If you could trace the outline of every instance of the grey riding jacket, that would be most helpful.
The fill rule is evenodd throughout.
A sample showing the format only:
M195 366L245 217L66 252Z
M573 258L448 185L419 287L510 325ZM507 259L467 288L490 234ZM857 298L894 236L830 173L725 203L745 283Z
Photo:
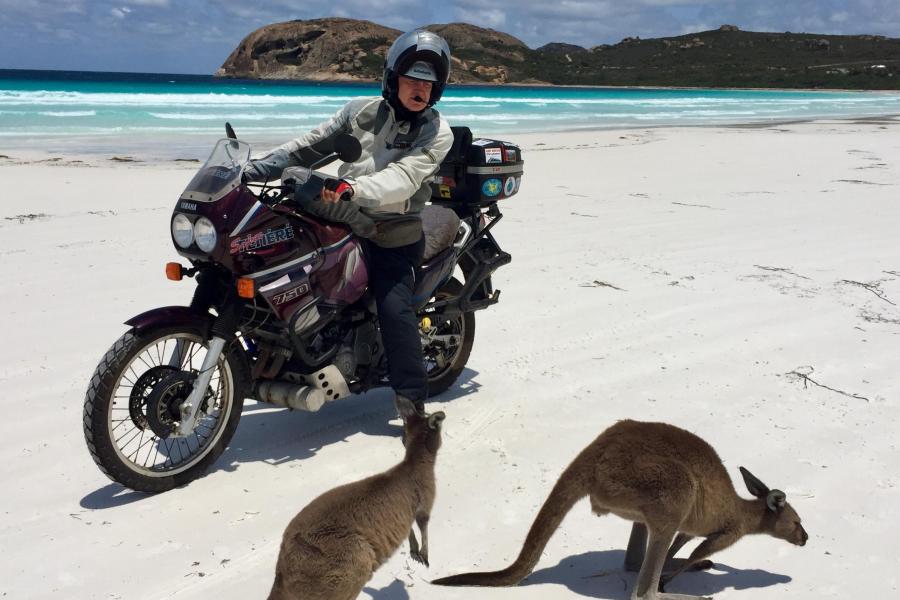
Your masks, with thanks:
M431 107L418 114L414 121L398 121L391 106L383 98L359 98L349 102L329 120L304 135L277 148L254 165L260 176L272 179L278 178L285 167L296 165L308 165L334 150L334 140L340 133L348 133L360 141L362 152L357 162L341 164L338 173L354 187L353 203L359 206L361 213L375 221L379 234L373 238L379 245L390 247L416 242L421 236L421 222L418 215L431 196L430 182L454 142L449 124Z

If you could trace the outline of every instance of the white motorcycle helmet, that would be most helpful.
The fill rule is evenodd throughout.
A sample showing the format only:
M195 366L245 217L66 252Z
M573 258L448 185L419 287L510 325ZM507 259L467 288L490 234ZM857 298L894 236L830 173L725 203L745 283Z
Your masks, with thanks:
M427 104L432 107L440 98L448 81L450 72L450 50L445 40L436 34L425 30L413 30L402 35L396 39L388 51L383 71L382 96L394 104L398 93L398 79L400 75L433 82L430 98Z

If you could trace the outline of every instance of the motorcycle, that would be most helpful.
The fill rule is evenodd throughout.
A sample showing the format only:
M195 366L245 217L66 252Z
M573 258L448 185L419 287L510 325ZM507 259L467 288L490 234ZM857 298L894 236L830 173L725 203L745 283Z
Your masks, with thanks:
M163 492L201 476L223 452L237 428L245 397L287 408L313 412L330 402L386 384L387 371L374 301L369 292L365 244L344 224L325 221L298 208L297 199L316 200L326 177L315 170L337 159L353 163L360 155L359 142L348 135L337 142L333 151L308 167L287 168L279 185L246 182L242 175L250 160L251 145L238 139L226 123L227 137L220 140L180 197L173 211L170 231L175 250L191 264L167 263L165 272L170 280L196 279L191 305L159 307L126 320L127 330L102 357L89 384L84 401L84 432L88 449L103 474L130 489L145 492ZM414 300L426 365L430 397L449 389L465 367L474 342L475 312L497 303L501 291L493 289L490 275L512 258L498 246L491 229L503 218L495 200L471 204L442 202L446 178L433 186L443 191L421 214L427 242L425 257L416 277Z

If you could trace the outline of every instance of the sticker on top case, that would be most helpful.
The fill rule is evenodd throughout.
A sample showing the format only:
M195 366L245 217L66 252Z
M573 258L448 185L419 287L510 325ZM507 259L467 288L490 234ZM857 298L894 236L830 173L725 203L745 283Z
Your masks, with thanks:
M503 163L502 152L500 148L485 148L484 150L486 163Z
M501 191L502 187L502 183L500 179L492 178L485 181L482 186L482 192L485 196L490 197L494 197L499 195Z

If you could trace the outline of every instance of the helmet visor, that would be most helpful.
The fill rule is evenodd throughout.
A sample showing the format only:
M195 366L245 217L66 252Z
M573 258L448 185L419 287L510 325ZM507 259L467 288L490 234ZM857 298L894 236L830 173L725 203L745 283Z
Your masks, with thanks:
M410 78L415 79L434 82L438 82L438 77L435 68L427 62L423 61L416 61L403 75Z

